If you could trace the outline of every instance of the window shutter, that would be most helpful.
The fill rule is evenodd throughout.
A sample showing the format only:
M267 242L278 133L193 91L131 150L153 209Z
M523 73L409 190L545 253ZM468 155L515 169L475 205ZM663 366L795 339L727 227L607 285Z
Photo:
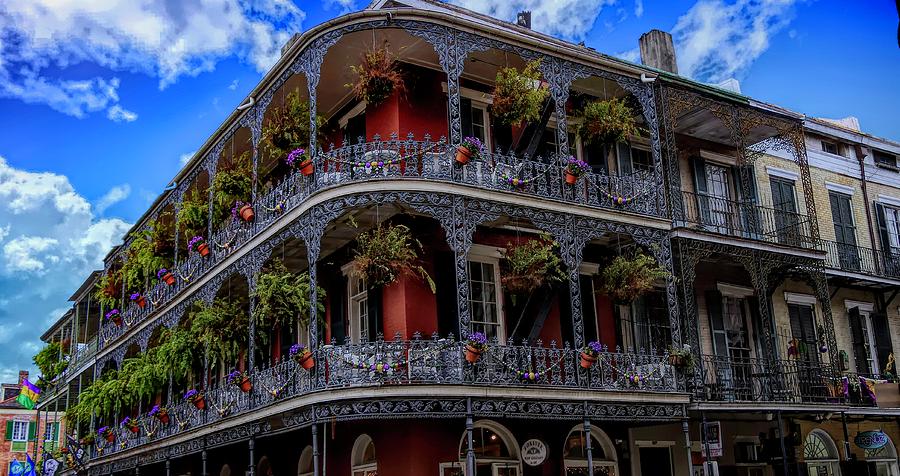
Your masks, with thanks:
M861 374L868 375L871 371L868 366L865 351L865 337L862 330L861 321L861 316L858 307L853 307L848 312L848 318L850 326L853 352L854 358L856 365L856 371Z
M696 205L697 209L692 212L687 211L687 220L707 224L711 223L710 207L705 169L705 161L698 157L692 157L690 161L693 172L694 184L694 190L696 194Z
M722 302L722 294L716 290L710 290L705 293L706 306L713 338L714 351L717 356L724 357L728 357L728 352L727 343L724 326Z
M55 422L54 424L53 422L52 433L52 438L54 442L58 442L59 438L59 432L60 424L59 422Z
M705 161L699 157L692 157L690 161L692 166L694 182L694 189L697 194L706 194L708 190L705 171Z
M331 329L331 337L339 345L344 343L346 335L347 307L348 291L348 278L345 276L339 276L334 287L335 292L330 294L331 303L330 307Z
M881 203L875 202L876 217L878 226L882 249L882 252L887 256L889 256L891 252L891 248L886 221L884 207Z
M28 427L28 434L27 439L30 441L35 439L36 431L36 423L34 422L29 422Z
M458 332L459 328L457 301L456 264L453 252L445 251L439 251L434 254L434 269L445 271L432 273L436 284L436 296L438 327L438 331L441 336L454 335L459 336Z
M381 325L382 319L382 297L383 287L369 287L367 294L368 328L368 342L374 342L378 333L382 331ZM385 336L385 339L392 339L392 336Z
M469 137L473 135L472 116L472 103L471 99L462 97L460 98L461 118L461 132L463 137Z
M6 423L6 427L5 440L9 441L10 440L12 439L13 427L13 421L9 419Z
M890 330L886 314L882 313L872 313L871 318L872 324L879 369L883 372L889 356L893 352L891 336Z
M631 149L628 143L620 142L616 144L617 163L619 175L627 175L633 172L631 157Z

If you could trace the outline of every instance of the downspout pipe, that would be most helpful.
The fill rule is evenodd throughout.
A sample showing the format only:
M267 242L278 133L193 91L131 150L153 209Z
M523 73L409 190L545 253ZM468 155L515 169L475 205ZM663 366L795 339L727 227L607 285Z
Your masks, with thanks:
M874 228L867 186L867 180L865 168L865 158L866 156L860 144L855 144L855 151L859 166L860 172L860 180L861 190L864 202L864 208L866 213L867 225L869 231L870 243L873 253L877 249L875 237L876 234Z

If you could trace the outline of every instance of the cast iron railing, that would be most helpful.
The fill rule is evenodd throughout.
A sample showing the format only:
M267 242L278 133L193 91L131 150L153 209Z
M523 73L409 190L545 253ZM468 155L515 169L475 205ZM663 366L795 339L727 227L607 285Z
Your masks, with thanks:
M808 216L799 213L780 210L745 201L737 201L704 194L682 191L682 201L684 208L681 219L676 219L675 226L686 226L707 232L761 241L805 249L818 249L818 244L813 237L812 229L814 225Z
M780 402L803 403L840 403L846 399L840 389L840 378L830 365L816 362L808 362L798 359L777 360L750 358L736 358L713 355L702 355L702 372L701 385L696 387L696 395L704 401L737 402Z
M313 176L305 176L295 169L275 185L260 191L253 203L257 218L251 223L232 220L220 226L209 239L211 252L205 259L193 252L172 268L176 280L172 287L160 282L142 294L147 298L147 305L142 309L133 302L127 302L122 311L123 321L121 327L106 321L101 327L101 348L112 345L133 326L144 321L178 296L195 281L209 272L244 244L315 193L335 186L379 180L402 180L411 179L452 183L534 197L539 197L594 208L604 208L659 217L665 214L664 195L654 173L640 172L623 176L587 173L572 186L565 181L563 163L559 158L531 158L502 153L485 153L462 167L455 162L455 150L443 141L415 140L410 136L405 140L394 138L382 141L376 136L373 141L331 149L318 155Z
M900 278L900 254L891 252L884 252L861 246L823 240L823 247L826 252L826 264L828 268L886 278Z
M431 384L476 386L497 388L505 386L627 392L652 392L671 393L684 391L683 378L668 361L668 354L654 353L601 352L590 369L581 368L580 351L567 345L561 348L552 343L546 348L539 341L534 345L502 345L493 341L475 364L466 361L464 343L434 336L429 339L395 340L324 346L314 353L316 366L308 372L292 359L286 358L250 373L253 390L244 394L236 385L225 382L204 390L206 409L198 410L194 404L180 399L168 406L169 424L163 424L156 418L142 416L140 432L134 433L115 424L116 443L101 441L91 449L93 457L115 453L206 426L236 415L243 414L298 396L325 389Z

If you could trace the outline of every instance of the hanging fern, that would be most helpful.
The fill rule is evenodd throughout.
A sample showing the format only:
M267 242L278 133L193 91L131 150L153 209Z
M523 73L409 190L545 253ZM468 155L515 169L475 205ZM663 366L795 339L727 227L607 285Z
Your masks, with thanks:
M208 193L204 190L194 189L186 194L177 215L178 224L181 237L186 241L192 237L198 235L206 235L209 211L208 202Z
M249 203L252 195L252 164L250 152L245 150L241 155L222 165L215 175L213 182L214 194L214 216L218 223L227 220L235 203L239 201Z
M360 234L357 238L357 249L353 264L355 271L371 286L377 287L391 284L404 275L417 275L426 281L433 293L436 289L433 280L419 263L419 254L422 249L421 243L413 237L409 228L404 225L384 225L380 224L371 230Z
M303 327L307 327L309 323L309 305L310 285L308 273L290 273L281 260L275 259L268 268L258 276L255 294L256 302L253 318L256 324L257 336L265 343L269 333L258 331L272 329L276 327L292 329L299 323ZM320 326L324 323L323 317L325 310L323 302L326 293L323 288L317 287L318 300L317 305Z
M539 70L540 60L535 60L528 63L520 73L516 68L501 68L496 75L491 112L499 123L509 125L516 124L522 121L529 122L534 122L540 119L542 106L549 96L549 92L546 88L535 85L541 80L541 74Z
M309 101L302 98L298 87L288 94L285 98L283 106L273 108L271 115L265 123L262 131L261 148L272 156L281 158L286 157L291 150L298 147L305 148L315 144L310 144L310 121L311 113ZM324 137L323 130L327 120L322 116L317 114L316 118L318 135L317 140L318 146Z
M362 57L359 65L350 65L351 72L356 75L355 81L345 86L351 90L358 100L365 101L367 105L376 106L384 101L394 92L403 93L405 89L403 78L394 60L385 46L365 53Z
M583 120L577 129L579 135L586 143L611 144L626 141L629 136L638 136L642 130L637 126L634 112L624 100L616 98L594 101L587 104L582 113Z
M59 342L50 342L33 357L33 361L41 373L41 378L45 381L51 381L57 376L64 371L68 364L63 355L61 346Z
M117 307L120 301L122 294L122 274L121 269L114 269L103 275L95 286L94 297L105 309L111 309Z
M121 270L126 289L133 291L144 289L157 280L156 274L159 269L171 267L173 255L172 241L175 233L168 223L169 214L163 214L159 217L148 221L144 229L132 233L132 240L126 252L126 259Z
M190 315L190 331L196 342L212 356L227 363L234 360L242 350L246 349L248 341L248 332L249 320L247 308L247 304L238 300L229 300L221 298L216 298L212 305L207 305L201 301L197 302L197 310Z
M501 281L507 291L514 294L527 294L546 284L565 281L566 276L562 262L559 256L558 245L546 236L536 239L531 239L515 244L508 244L501 261L502 276Z
M668 276L666 270L653 258L641 252L637 252L630 256L618 256L602 270L601 290L616 302L621 303L629 303L649 291L653 289L655 282Z

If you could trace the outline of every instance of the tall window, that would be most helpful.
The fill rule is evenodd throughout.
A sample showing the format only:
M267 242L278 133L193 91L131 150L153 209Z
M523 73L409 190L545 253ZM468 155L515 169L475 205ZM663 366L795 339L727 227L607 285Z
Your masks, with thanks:
M649 150L632 146L630 151L632 167L633 171L643 171L648 172L652 170L653 166L653 160L651 152Z
M349 296L349 307L350 321L349 319L351 341L355 343L368 341L370 337L369 335L368 302L368 289L365 280L355 275L351 274L349 277L349 284L348 288Z
M892 441L889 438L887 444L881 448L877 449L868 449L864 452L866 461L875 466L875 476L896 476L900 475L900 470L898 470L897 455L896 449Z
M471 322L473 331L483 333L490 339L497 337L501 342L505 340L500 313L498 286L499 280L497 263L470 259L468 263L469 269L469 301L471 312Z
M7 423L7 437L12 442L11 447L11 451L16 452L23 452L27 451L28 440L30 423L26 421L11 421Z
M377 461L375 451L375 446L373 440L368 435L364 434L359 436L353 446L351 459L352 465L352 476L377 476Z
M505 427L491 421L480 421L475 423L473 431L473 446L476 470L474 476L518 476L521 472L521 465L518 451L519 447L513 436ZM463 474L462 470L465 466L468 450L467 434L463 433L459 448L459 463L441 463L441 476L459 476Z
M313 460L313 452L311 446L306 446L302 452L298 462L298 476L312 476L314 471Z
M654 349L662 351L666 349L671 342L671 333L667 303L665 293L659 290L655 290L638 298L629 306L618 306L621 323L620 332L624 350L631 352L648 352Z
M872 307L863 303L854 303L856 305L848 310L848 319L850 326L854 357L857 372L864 375L877 376L879 372L879 366L875 334L871 313Z
M564 445L563 452L565 476L578 476L592 474L587 470L588 466L586 448L586 435L580 425L570 431ZM612 476L618 475L615 449L608 437L597 428L591 428L591 453L593 465L593 475Z
M466 97L462 97L460 102L461 108L461 119L462 133L465 138L469 136L478 138L489 152L491 150L488 105L487 103Z
M809 476L834 476L838 474L837 469L839 456L835 444L828 434L822 430L815 429L808 434L803 447L803 454L807 467Z
M900 209L888 206L883 206L887 232L888 242L892 251L896 252L900 251Z
M44 446L47 451L54 451L58 442L58 436L59 422L45 422L44 433Z

